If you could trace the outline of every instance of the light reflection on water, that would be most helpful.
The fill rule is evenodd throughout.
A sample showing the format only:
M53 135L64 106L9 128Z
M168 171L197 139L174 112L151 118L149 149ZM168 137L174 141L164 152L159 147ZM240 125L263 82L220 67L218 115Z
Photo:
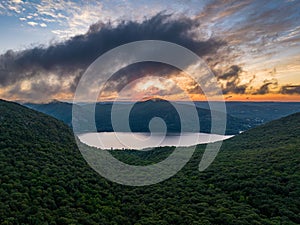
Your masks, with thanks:
M91 146L103 149L134 149L141 150L141 149L157 147L162 146L175 146L179 147L186 146L190 146L199 144L203 144L225 140L234 136L230 135L224 135L201 133L183 133L179 134L175 133L166 135L159 133L137 133L115 132L100 132L98 133L87 133L78 135L80 141L90 146Z

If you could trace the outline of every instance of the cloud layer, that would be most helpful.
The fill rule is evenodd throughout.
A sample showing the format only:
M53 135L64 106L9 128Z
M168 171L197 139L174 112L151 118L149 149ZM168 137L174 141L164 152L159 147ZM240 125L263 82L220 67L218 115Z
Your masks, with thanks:
M42 91L51 95L54 92L59 92L58 85L66 83L71 86L69 91L73 92L76 83L86 68L98 57L105 52L120 45L134 41L152 39L172 42L189 48L200 56L212 54L224 43L213 39L202 41L196 40L189 33L190 30L199 25L197 21L186 17L174 18L171 15L159 14L141 22L124 21L115 27L110 24L97 23L91 26L89 30L86 34L76 36L66 41L55 44L48 47L37 47L19 52L9 51L0 56L0 85L4 87L18 84L20 87L19 91L15 87L10 93L22 95L25 92L30 92L31 97L35 92ZM149 62L145 67L137 66L130 68L131 73L129 74L127 69L127 76L134 76L131 74L138 74L142 76L144 71L148 72L151 68L153 74L157 73L162 74L161 67L153 68ZM29 87L22 88L23 81L30 81Z
M46 1L29 2L20 0L0 2L0 13L17 14L21 23L25 23L33 29L48 29L50 24L55 23L60 24L60 28L51 31L60 37L65 38L85 31L91 22L101 21L93 24L85 34L75 36L49 45L49 47L41 46L17 52L9 51L0 56L0 97L11 98L71 98L80 77L90 63L103 53L117 46L133 41L151 39L170 41L184 46L190 49L206 60L219 81L225 95L230 99L237 95L266 95L270 94L293 95L299 95L299 85L300 17L300 2L284 0L280 1L254 0L237 1L233 0L211 0L195 4L193 1L175 1L171 3L165 0L140 3L133 7L131 0L111 4L92 0L87 2L56 1L52 0ZM107 87L107 95L120 90L129 82L149 74L158 77L169 77L185 87L191 93L197 93L201 92L200 88L193 82L184 78L179 78L180 73L173 68L151 63L146 63L141 65L134 65L117 73ZM176 94L176 88L161 79L157 79L156 89L152 89L151 93ZM166 9L168 4L176 14L156 13ZM167 88L160 92L159 86ZM143 17L142 11L146 11L146 17Z

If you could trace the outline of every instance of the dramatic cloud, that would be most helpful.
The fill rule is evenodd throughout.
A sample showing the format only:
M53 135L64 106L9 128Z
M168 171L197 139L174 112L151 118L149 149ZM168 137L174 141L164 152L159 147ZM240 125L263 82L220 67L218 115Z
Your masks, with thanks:
M6 93L15 98L19 96L34 96L43 98L52 96L57 92L65 96L71 95L75 88L80 77L90 63L103 53L117 46L133 41L151 39L170 41L184 46L195 52L204 59L215 74L227 98L234 100L237 95L299 94L299 85L300 17L300 1L237 0L179 1L152 1L148 2L116 1L101 2L96 0L86 1L27 1L15 0L0 2L0 14L15 15L26 28L51 32L64 41L52 44L48 47L42 46L17 52L9 51L0 56L0 77L1 97ZM180 73L173 68L153 63L146 63L138 65L134 65L119 71L107 85L105 91L107 95L121 90L127 83L148 75L176 80L181 85L190 93L201 93L201 89L196 83L186 79L179 78ZM158 89L151 89L151 93L177 93L177 89L173 86L158 78L156 88L160 86L167 89L162 92ZM36 94L43 89L43 95ZM176 12L171 15L165 15L170 12ZM92 23L87 33L83 34Z
M192 19L184 17L176 18L169 15L159 14L140 23L129 21L125 21L116 26L109 24L98 23L91 26L88 32L84 35L78 35L66 41L52 45L49 47L37 47L19 52L9 51L0 56L0 85L3 87L8 85L12 85L23 80L30 80L46 78L50 75L54 77L58 80L72 79L76 82L87 67L98 57L105 52L113 48L126 43L134 41L151 39L169 41L189 48L200 56L212 54L224 43L212 39L205 41L194 40L192 35L189 35L189 31L196 26L200 26L198 22ZM143 69L139 65L135 74L142 75L150 70L151 66L147 66ZM49 81L48 84L51 91L53 86L53 81ZM44 92L47 93L47 86L43 83ZM70 88L74 88L77 84L73 84ZM164 74L161 70L158 74ZM158 67L157 71L162 68Z
M286 85L281 87L281 91L279 91L283 94L288 94L288 95L292 94L296 94L300 95L300 85Z
M242 84L244 85L240 84L240 75L242 71L242 69L240 66L234 65L230 67L228 71L223 74L221 74L217 75L217 79L222 82L223 92L225 94L245 94L247 86L248 85ZM218 72L215 73L218 74Z
M238 80L226 86L224 92L236 93L245 92L251 94L257 94L280 93L280 86L284 85L286 81L284 78L288 76L294 79L297 84L300 80L296 78L299 73L300 27L300 15L299 11L300 5L300 1L290 1L246 0L242 1L230 0L212 0L207 3L196 17L202 22L202 26L208 35L221 37L226 42L232 56L225 58L220 58L226 54L217 54L218 59L213 58L209 64L216 72L221 62L225 63L221 67L225 68L229 65L240 65L247 73L243 74L239 74L239 78L235 76L240 82L246 79L250 80L254 77L255 87L249 87L245 90L243 86L233 87L238 85ZM271 80L275 77L268 72L275 67L279 68L276 76L278 88L276 89L273 81L264 83L264 79ZM290 68L296 68L290 72ZM220 71L219 74L227 73ZM228 59L231 60L228 64Z
M278 81L275 79L271 79L273 80L265 80L263 85L255 92L252 94L259 95L263 95L271 93L274 93L278 87Z

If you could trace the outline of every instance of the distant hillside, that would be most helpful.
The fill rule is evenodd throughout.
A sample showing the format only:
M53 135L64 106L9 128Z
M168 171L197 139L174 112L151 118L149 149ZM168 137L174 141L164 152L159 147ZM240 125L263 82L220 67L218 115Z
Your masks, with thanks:
M300 126L300 113L296 114L253 129L225 142L214 163L204 173L197 170L205 146L200 145L189 163L175 176L159 184L143 187L127 187L110 182L100 176L88 167L77 148L70 128L57 120L14 103L0 101L0 224L122 224L126 225L137 224L233 224L300 224ZM162 159L172 152L172 148L159 148L150 152L132 151L114 151L114 155L121 160L135 165L148 164Z
M174 107L167 101L160 99L154 99L135 103L132 106L132 110L130 114L129 121L132 132L149 132L149 122L154 117L161 117L165 122L169 132L181 132L181 124L192 124L188 126L182 131L189 132L199 132L199 130L195 131L193 128L194 120L187 116L185 121L180 121L179 115ZM64 122L71 127L72 117L72 104L56 101L45 104L39 104L25 103L24 105L28 107L52 116ZM112 129L111 116L112 103L97 103L95 113L97 130L100 132L127 131L126 129L121 127L117 130ZM227 115L227 123L226 134L237 134L241 131L247 130L252 125L245 120L234 117L230 115ZM210 110L197 107L196 109L198 114L201 132L210 133L211 129L211 114ZM124 118L124 108L132 103L114 103L118 105L117 118ZM175 106L188 114L190 110L194 108L194 106L177 103L173 103ZM85 107L83 105L78 106L84 114ZM217 115L217 119L222 117Z
M71 126L72 120L72 105L71 103L56 101L58 100L54 100L54 101L47 103L42 104L28 103L24 103L24 105L37 111L42 112L55 118L60 120L64 122L68 125Z
M229 115L242 119L248 123L253 127L263 124L270 121L284 117L290 115L294 113L300 112L300 102L226 102L227 112ZM201 108L209 109L209 105L205 102L196 102L196 105Z

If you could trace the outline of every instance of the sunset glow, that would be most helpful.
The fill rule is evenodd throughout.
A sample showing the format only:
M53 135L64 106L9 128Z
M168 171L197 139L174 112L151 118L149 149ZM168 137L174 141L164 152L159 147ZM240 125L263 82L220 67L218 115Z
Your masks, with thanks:
M126 43L142 40L160 40L178 44L192 51L202 59L214 75L225 96L221 97L227 101L300 101L300 1L222 1L218 2L212 1L185 2L164 0L160 1L143 1L137 2L130 0L120 2L116 0L107 2L97 1L27 1L19 0L17 1L1 1L0 6L0 14L2 34L0 38L0 98L10 100L18 100L36 102L42 102L54 99L72 101L76 87L81 77L94 60L106 52ZM182 71L159 65L144 64L122 69L115 78L107 83L108 88L102 91L98 101L111 101L116 99L128 101L156 96L167 99L180 101L188 96L195 100L204 100L205 96L201 93L201 87ZM184 61L184 57L178 55L178 59Z

